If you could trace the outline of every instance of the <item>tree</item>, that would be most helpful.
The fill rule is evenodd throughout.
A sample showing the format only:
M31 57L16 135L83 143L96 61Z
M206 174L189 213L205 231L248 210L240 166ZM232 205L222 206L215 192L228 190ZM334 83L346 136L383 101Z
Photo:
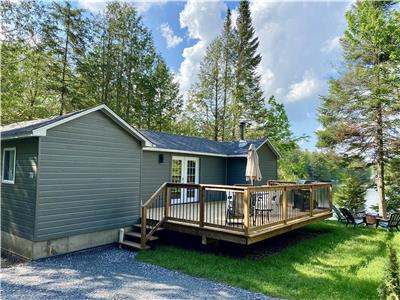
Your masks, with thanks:
M349 176L345 179L343 183L339 185L339 187L335 194L335 203L340 207L345 207L355 212L360 209L364 209L365 203L365 197L367 189L366 185L362 181L358 176Z
M95 32L93 45L78 70L83 86L82 98L86 98L85 103L105 103L125 119L128 123L139 127L158 130L174 131L176 119L180 112L182 104L182 100L179 94L179 86L171 72L160 55L156 51L150 31L144 25L134 6L127 3L113 2L107 4L104 14L97 17L95 24Z
M81 62L86 50L89 40L89 25L88 21L84 16L84 10L72 8L71 2L65 1L62 5L54 1L50 8L49 19L44 25L44 36L47 49L51 54L55 58L50 66L53 78L52 89L59 94L60 108L59 114L61 115L75 108L74 101L79 102L76 98L74 94L75 89L74 84L76 80L76 74L75 69Z
M322 105L319 111L319 119L324 128L317 133L319 138L318 146L333 149L344 156L364 159L367 164L375 166L376 176L376 182L379 198L379 211L380 215L386 216L385 193L385 169L387 164L399 150L400 133L398 129L400 125L400 63L400 15L398 10L392 9L392 3L386 2L381 3L365 1L359 1L346 14L348 27L341 41L344 52L343 58L345 67L338 79L332 79L329 83L329 95L322 97Z
M1 42L2 54L1 65L2 109L1 116L3 124L21 121L29 120L33 118L43 118L56 113L57 104L55 95L49 90L52 80L48 70L49 66L53 59L45 50L45 43L43 39L43 23L46 21L47 9L42 3L35 1L24 1L19 3L7 1L2 1L0 5L2 18L1 28L2 32Z
M395 211L400 209L400 158L396 158L391 160L388 164L387 172L385 178L385 186L387 187L386 191L387 205L387 211Z
M236 130L240 119L252 120L253 126L256 130L263 121L265 117L265 106L263 94L260 84L261 77L257 72L257 68L261 61L261 56L257 51L259 43L258 39L255 35L255 31L253 26L248 0L241 0L239 6L238 12L239 14L236 23L235 36L236 40L235 47L236 57L234 79L233 102L234 112L233 110L234 121L237 125L232 128L232 139L238 138Z
M223 32L221 37L222 41L222 61L223 71L222 69L223 76L222 80L223 88L223 106L221 116L221 140L224 141L226 137L229 130L228 126L237 126L237 124L232 124L230 116L228 120L228 115L231 110L232 95L234 66L235 56L234 48L235 44L235 35L232 27L231 12L229 8L228 8L224 23Z
M220 38L215 38L207 48L203 61L201 62L199 76L199 83L194 86L189 102L189 110L194 114L197 125L199 127L206 137L212 138L215 140L220 140L222 131L221 127L224 113L226 106L224 95L224 75L221 66L223 45Z

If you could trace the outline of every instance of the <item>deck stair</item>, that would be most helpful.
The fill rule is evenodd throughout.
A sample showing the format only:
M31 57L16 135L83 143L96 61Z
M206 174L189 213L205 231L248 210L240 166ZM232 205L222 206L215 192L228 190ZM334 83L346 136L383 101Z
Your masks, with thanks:
M125 247L138 250L143 249L149 249L153 242L158 240L158 236L154 235L158 232L163 230L163 228L159 227L154 234L150 236L147 240L148 244L150 245L146 244L143 248L141 242L141 229L142 225L140 224L135 224L132 231L126 231L124 235L124 239L120 244ZM151 231L151 227L147 226L146 231L147 232Z

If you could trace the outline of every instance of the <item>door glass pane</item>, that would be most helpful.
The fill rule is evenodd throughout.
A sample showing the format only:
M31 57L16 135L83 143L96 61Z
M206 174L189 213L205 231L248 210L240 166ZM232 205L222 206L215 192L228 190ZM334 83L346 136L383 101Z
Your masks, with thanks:
M196 161L192 160L187 160L187 183L196 183ZM187 197L188 199L196 197L195 196L195 189L192 189L188 188L187 191Z
M182 160L173 160L172 163L172 177L171 179L173 183L181 183L182 181ZM179 188L172 188L171 191L171 198L174 199L180 199L181 197L181 189Z

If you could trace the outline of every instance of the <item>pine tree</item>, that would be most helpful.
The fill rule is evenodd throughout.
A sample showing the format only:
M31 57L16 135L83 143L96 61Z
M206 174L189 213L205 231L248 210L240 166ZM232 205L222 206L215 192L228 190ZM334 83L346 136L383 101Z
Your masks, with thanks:
M77 105L73 103L79 101L74 94L75 89L74 85L76 78L75 68L80 64L89 42L88 25L87 19L83 15L85 10L72 8L71 2L66 1L62 4L55 2L51 4L49 15L49 20L45 23L44 36L48 51L56 58L51 66L54 80L53 85L53 89L59 94L60 108L59 114L61 115L68 111L73 110Z
M319 146L334 149L339 153L345 156L363 158L367 164L374 165L376 172L376 182L379 199L379 211L380 215L386 216L385 194L385 170L386 164L399 150L400 133L398 129L400 125L400 74L399 70L400 54L400 12L390 8L392 3L382 3L363 1L359 1L345 14L349 26L342 39L342 45L344 52L344 61L345 67L339 78L329 81L329 95L322 97L323 102L319 112L319 119L325 129L318 132Z
M365 203L365 197L367 189L366 185L364 184L358 176L348 176L340 186L335 194L335 203L340 207L345 207L355 212L358 210L364 209Z
M233 94L234 98L233 104L234 108L234 119L238 126L240 119L250 120L254 122L253 126L256 127L263 122L265 115L265 106L263 94L260 84L261 77L257 72L257 68L261 61L261 56L257 51L259 43L258 39L255 35L255 30L253 26L248 0L241 0L239 6L239 15L236 22L236 45L235 81L235 85ZM236 125L232 131L232 138L237 138Z
M232 126L232 122L231 117L227 117L229 116L231 111L232 96L234 65L234 55L235 37L234 32L232 27L231 12L228 7L227 13L224 24L223 32L221 37L222 41L222 51L223 81L223 106L221 114L221 140L224 141L229 131L229 126Z
M205 135L203 136L217 140L221 139L222 125L222 119L224 112L224 74L221 68L223 44L221 38L215 38L208 47L205 55L200 67L199 78L199 82L193 89L189 102L189 109L196 117L197 125Z

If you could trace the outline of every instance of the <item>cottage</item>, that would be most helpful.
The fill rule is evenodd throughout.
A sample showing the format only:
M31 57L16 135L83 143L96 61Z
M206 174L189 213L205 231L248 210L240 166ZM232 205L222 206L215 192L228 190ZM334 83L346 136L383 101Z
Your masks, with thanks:
M264 183L269 179L277 179L277 161L279 154L268 140L222 142L145 130L135 130L105 105L49 119L24 122L4 126L1 130L1 150L2 156L1 179L1 220L2 248L27 258L34 259L110 243L117 242L119 228L128 229L139 220L141 203L145 203L164 182L187 184L208 184L229 185L245 183L244 176L247 150L250 143L254 143L259 154ZM199 202L199 193L182 188L174 190L175 197L170 197L171 204Z

